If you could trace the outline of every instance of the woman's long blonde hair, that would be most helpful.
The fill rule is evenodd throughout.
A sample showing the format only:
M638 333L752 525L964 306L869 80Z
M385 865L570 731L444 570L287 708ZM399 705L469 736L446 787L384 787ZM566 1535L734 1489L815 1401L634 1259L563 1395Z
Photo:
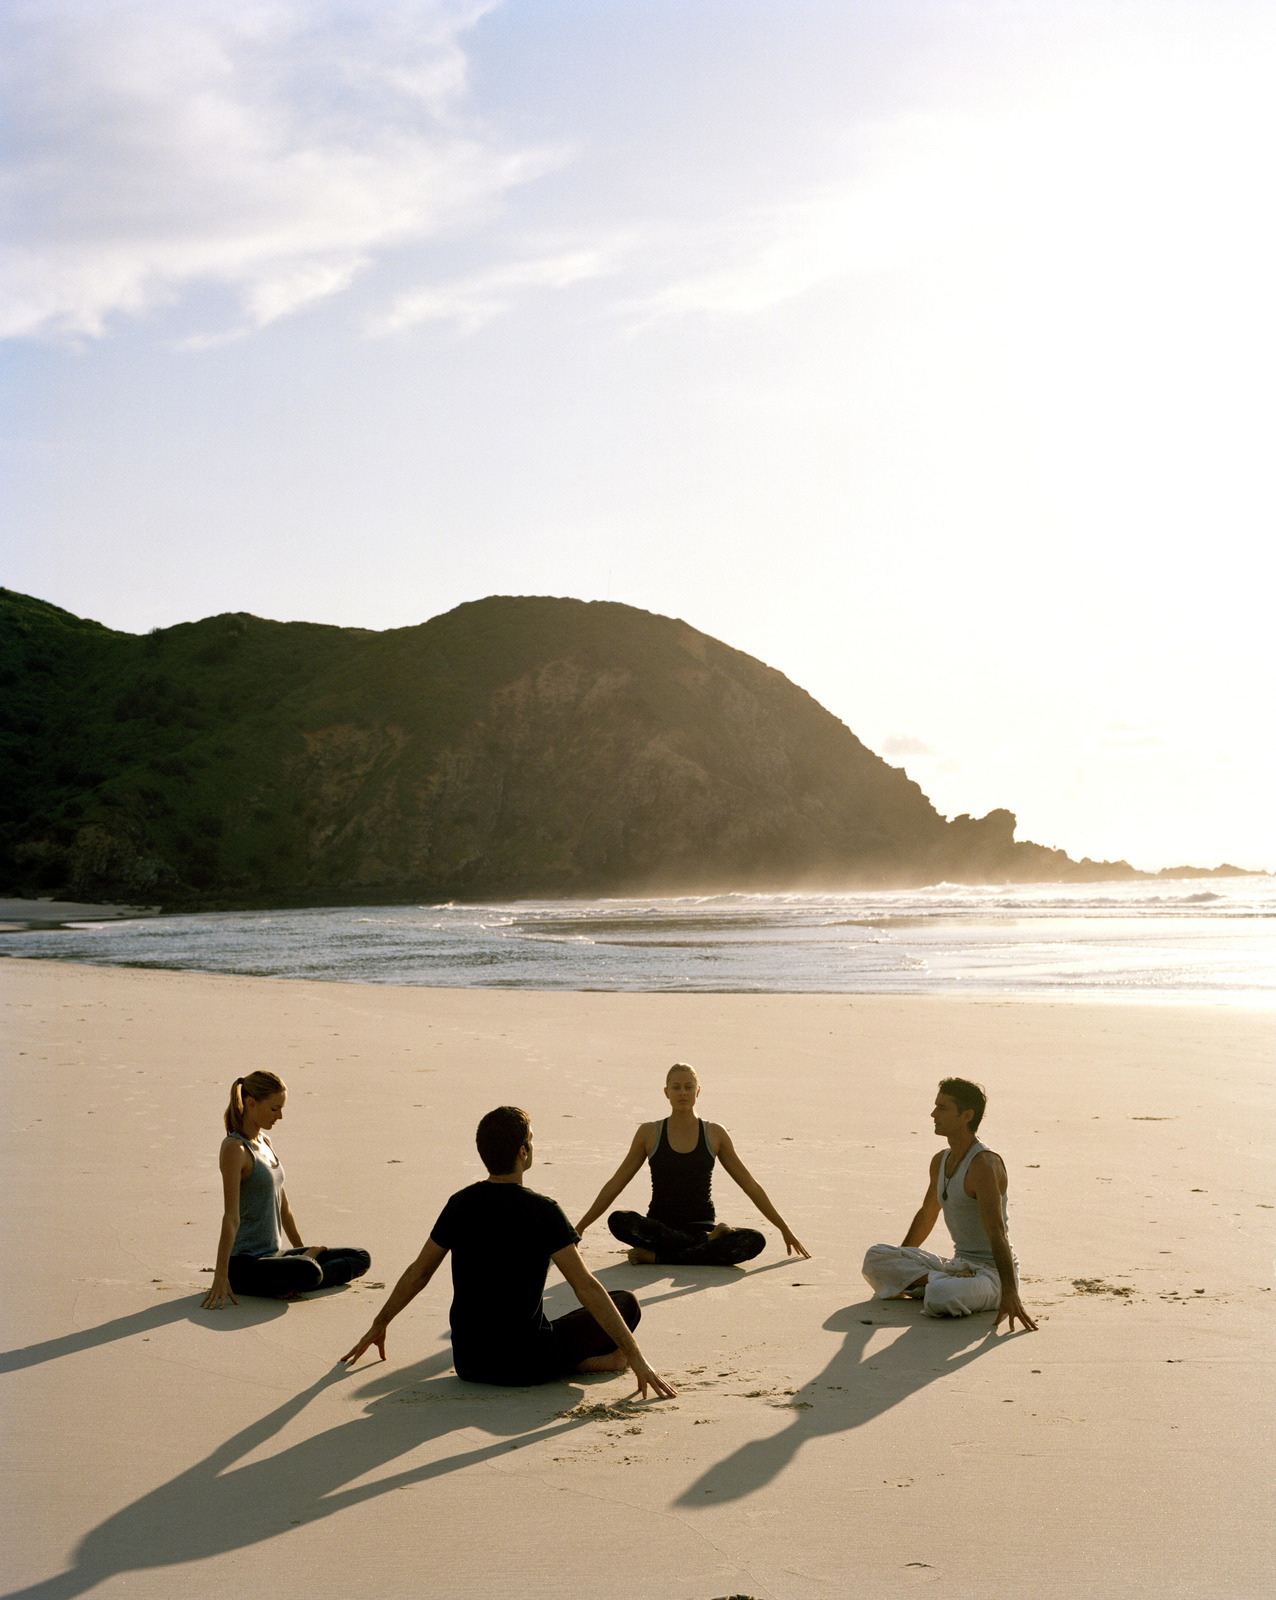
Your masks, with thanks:
M226 1133L244 1135L244 1101L246 1097L259 1101L281 1092L286 1092L286 1086L279 1077L267 1071L255 1071L247 1076L236 1079L232 1085L224 1118Z

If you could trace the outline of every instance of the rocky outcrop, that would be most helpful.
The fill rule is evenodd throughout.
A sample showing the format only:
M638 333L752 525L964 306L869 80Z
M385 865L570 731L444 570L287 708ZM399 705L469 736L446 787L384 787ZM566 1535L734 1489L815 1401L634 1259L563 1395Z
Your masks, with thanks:
M0 677L15 687L0 745L2 869L13 891L234 902L910 884L938 881L1002 881L1132 873L1125 863L1089 864L1014 838L1015 817L1004 810L946 821L902 770L888 765L784 675L680 622L616 604L499 596L460 607L419 627L376 633L224 615L138 637L116 633L21 596L1 593Z
M68 843L54 835L25 840L17 845L15 855L21 878L41 885L58 884L72 897L85 901L122 896L155 900L181 889L179 872L171 864L137 847L121 826L114 829L95 823L79 828Z

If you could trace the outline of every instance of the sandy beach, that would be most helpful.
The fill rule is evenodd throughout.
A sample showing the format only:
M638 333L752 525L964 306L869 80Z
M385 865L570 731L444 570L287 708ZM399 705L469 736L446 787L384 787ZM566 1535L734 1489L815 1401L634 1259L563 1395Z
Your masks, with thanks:
M826 996L561 993L390 988L11 961L0 964L6 1046L5 1593L49 1600L89 1593L120 1600L201 1599L260 1588L289 1600L712 1600L880 1600L921 1588L956 1598L1257 1597L1272 1593L1271 1012L1238 1008ZM531 1112L539 1159L529 1181L578 1217L618 1161L637 1122L660 1114L663 1069L680 1058L701 1070L704 1114L721 1123L814 1257L789 1262L774 1243L746 1269L632 1268L600 1223L582 1250L605 1284L638 1292L644 1353L680 1390L675 1401L635 1406L625 1375L508 1392L460 1383L450 1371L446 1282L435 1283L391 1328L388 1363L336 1368L453 1190L481 1175L471 1136L482 1111L511 1100ZM872 1303L858 1269L867 1244L901 1238L924 1188L934 1084L944 1071L974 1076L990 1089L983 1135L1008 1163L1012 1236L1038 1333L992 1337L990 1316L939 1324L911 1303ZM217 1314L198 1309L215 1249L220 1204L215 1159L228 1080L263 1065L289 1082L287 1114L274 1139L307 1242L366 1245L374 1259L367 1281L291 1304L248 1300ZM752 1224L751 1207L719 1173L719 1215ZM551 1275L550 1314L570 1309L570 1292ZM641 1176L624 1203L646 1205Z

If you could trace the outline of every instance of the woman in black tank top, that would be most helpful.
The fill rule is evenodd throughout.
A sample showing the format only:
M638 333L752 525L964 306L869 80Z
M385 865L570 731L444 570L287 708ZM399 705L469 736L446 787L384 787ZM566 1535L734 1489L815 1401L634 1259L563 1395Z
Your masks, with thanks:
M657 1126L654 1146L648 1157L652 1186L652 1197L648 1213L650 1217L669 1226L702 1229L707 1232L714 1228L716 1220L711 1193L711 1182L715 1159L705 1123L697 1118L698 1137L691 1151L680 1152L670 1144L668 1118Z
M640 1125L625 1159L577 1225L580 1234L606 1210L646 1162L651 1171L652 1197L646 1216L632 1211L615 1211L607 1218L611 1233L632 1247L628 1258L635 1263L737 1264L760 1254L766 1241L759 1231L718 1224L711 1196L712 1173L718 1161L780 1232L788 1253L809 1256L738 1156L725 1129L697 1118L694 1107L701 1088L693 1068L679 1063L669 1070L664 1091L673 1111L662 1121Z

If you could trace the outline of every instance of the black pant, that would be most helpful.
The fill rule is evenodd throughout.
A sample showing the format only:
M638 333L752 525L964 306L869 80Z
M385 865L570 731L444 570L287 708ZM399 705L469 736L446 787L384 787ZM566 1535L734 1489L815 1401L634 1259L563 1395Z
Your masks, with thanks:
M277 1297L344 1284L366 1273L371 1265L370 1253L358 1248L323 1249L314 1259L305 1255L302 1249L292 1249L269 1256L231 1255L229 1262L229 1282L233 1293L266 1297Z
M712 1240L708 1239L709 1228L701 1227L674 1227L636 1212L620 1210L609 1215L608 1225L613 1235L624 1243L652 1251L660 1262L675 1264L732 1265L754 1258L765 1247L765 1238L760 1232L750 1229L734 1229Z
M551 1325L563 1364L563 1372L574 1372L581 1362L589 1357L610 1354L619 1348L587 1309L581 1308L551 1321ZM641 1319L641 1309L635 1296L627 1290L609 1291L610 1297L626 1326L632 1331Z
M542 1330L531 1349L513 1355L507 1350L470 1350L456 1362L456 1376L469 1384L499 1384L506 1389L525 1389L532 1384L550 1384L574 1371L589 1355L610 1355L617 1346L610 1333L605 1333L583 1306L563 1317L555 1317L548 1327L548 1337ZM629 1290L608 1291L627 1328L636 1328L643 1311Z
M611 1354L619 1347L586 1309L579 1308L550 1322L550 1339L540 1338L533 1352L512 1358L508 1354L474 1353L456 1363L457 1375L466 1381L510 1387L524 1387L558 1380L576 1371L582 1361L592 1356ZM625 1289L608 1293L627 1328L632 1330L641 1319L641 1309L635 1296Z

